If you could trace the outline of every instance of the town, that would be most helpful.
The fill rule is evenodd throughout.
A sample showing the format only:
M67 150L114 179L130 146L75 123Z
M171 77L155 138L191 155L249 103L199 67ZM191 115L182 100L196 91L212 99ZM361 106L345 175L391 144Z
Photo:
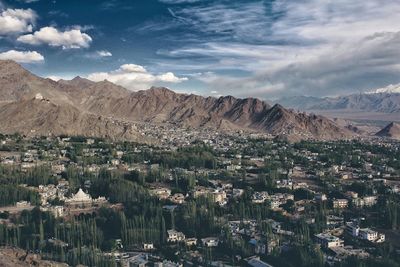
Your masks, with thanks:
M240 132L229 134L206 129L198 130L163 127L143 124L137 127L150 142L138 143L72 136L27 137L19 135L0 135L0 244L4 247L17 247L46 259L66 263L73 266L80 264L90 266L276 266L400 266L400 142L380 138L346 141L305 141L291 143L264 135Z

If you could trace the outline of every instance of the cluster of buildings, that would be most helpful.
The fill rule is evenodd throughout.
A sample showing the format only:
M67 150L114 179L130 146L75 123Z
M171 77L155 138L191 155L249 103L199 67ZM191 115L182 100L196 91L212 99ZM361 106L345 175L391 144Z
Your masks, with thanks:
M351 256L363 259L364 258L368 258L370 255L364 248L354 248L354 246L346 245L343 237L350 241L354 238L364 242L368 248L370 244L377 244L385 242L385 234L381 233L370 228L361 228L359 225L361 220L353 220L342 225L343 218L334 216L330 216L328 221L335 222L333 229L315 235L315 242L325 249L329 253L327 257L328 263L333 264L336 262L340 262L346 258ZM343 231L336 231L339 229Z
M264 192L255 192L252 197L252 202L255 203L259 203L257 204L268 202L272 210L273 209L279 209L280 206L287 203L288 199L294 201L294 196L293 194L283 193L278 193L270 195L269 196L268 192L262 191Z
M81 187L75 194L70 195L70 189L68 181L64 180L59 180L57 185L52 184L46 185L40 185L37 187L27 187L33 190L38 192L40 197L40 207L42 211L48 211L52 213L56 217L61 217L72 214L85 212L85 209L89 209L88 212L93 208L101 206L107 205L108 203L105 197L92 198L89 194L84 192Z
M187 198L191 197L195 199L200 197L204 197L212 199L213 201L221 206L223 206L227 204L229 198L233 198L238 197L243 193L243 189L235 189L230 186L225 186L216 188L212 187L196 186L189 194L185 194L179 193L171 194L172 190L166 187L157 187L150 190L150 194L151 194L161 200L167 200L175 204L184 204Z
M346 223L346 227L345 229L346 233L353 237L368 241L374 243L381 243L385 242L385 234L381 233L380 233L369 228L360 228L359 224L360 223L355 220Z
M370 256L363 247L350 247L348 240L354 239L364 244L377 246L381 243L386 242L384 234L371 229L379 229L370 225L362 228L357 220L345 223L343 212L351 210L362 211L366 213L377 205L382 191L378 192L375 185L384 186L389 194L400 194L400 184L395 181L399 171L388 165L389 155L385 158L368 148L352 151L348 154L340 155L340 162L333 157L340 144L328 143L317 144L315 149L271 140L264 136L252 136L238 132L229 135L206 129L196 130L141 124L137 129L157 147L146 144L132 145L131 150L117 143L102 145L96 140L88 138L77 155L73 155L73 140L69 138L50 138L48 142L53 142L51 148L42 153L38 147L23 151L0 153L0 163L9 166L20 166L23 172L40 165L48 165L58 181L56 185L49 184L29 188L39 193L41 210L51 211L56 217L90 211L108 203L104 197L94 199L83 189L72 192L69 183L61 178L71 165L80 172L98 173L101 169L116 170L126 173L136 171L143 174L162 173L163 177L153 183L143 182L151 195L159 199L165 207L169 205L173 209L183 207L187 201L202 198L209 198L223 211L228 211L231 203L244 201L241 197L246 196L249 203L257 209L265 208L278 215L274 219L260 220L253 218L232 218L230 214L218 219L236 242L248 245L255 256L248 259L247 263L252 266L264 266L259 257L287 249L295 242L297 234L288 228L288 224L303 221L308 225L316 224L316 210L323 206L327 231L314 236L314 243L320 245L329 260L338 261L350 256L365 257ZM199 139L215 152L216 167L210 169L189 167L164 166L151 158L145 158L144 154L149 155L153 152L173 152L178 147L192 146ZM201 238L187 237L180 228L166 231L168 244L172 248L178 244L184 244L189 248L199 246L217 249L221 244L223 234ZM180 263L169 262L146 253L139 253L134 255L119 255L123 266L180 266ZM179 188L177 174L182 177L195 177L194 184L187 189ZM351 187L352 183L356 182L368 189L364 194ZM259 174L264 174L274 183L260 185ZM143 244L143 250L156 250L152 244ZM399 149L397 144L389 144L391 150ZM4 141L3 145L12 144L13 139ZM259 186L270 186L268 193L265 188L259 189ZM88 164L84 165L82 159L88 159ZM291 209L283 208L293 204ZM198 177L204 178L201 184ZM134 160L127 160L129 155ZM298 196L305 192L305 196Z
M203 238L199 240L196 238L187 238L184 233L175 230L175 229L171 229L167 231L167 242L172 243L177 243L182 242L183 244L184 242L187 247L197 246L196 245L200 244L205 247L217 247L219 243L219 238L217 237L211 237Z

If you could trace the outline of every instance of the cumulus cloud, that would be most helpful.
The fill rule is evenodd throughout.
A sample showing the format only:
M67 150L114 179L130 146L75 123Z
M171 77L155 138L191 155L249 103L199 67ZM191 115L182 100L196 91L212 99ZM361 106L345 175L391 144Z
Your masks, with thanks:
M179 83L188 79L184 77L179 77L175 76L172 72L163 73L159 74L153 74L147 71L145 67L139 65L133 64L124 64L116 70L109 72L99 72L90 74L87 78L93 81L100 81L107 80L122 86L128 89L133 90L137 90L148 89L152 85L160 83Z
M171 72L166 72L168 73L161 74L157 76L156 75L156 79L163 82L174 83L179 83L188 79L186 78L180 78L176 76L175 75L175 74Z
M44 57L39 53L35 51L22 51L11 50L4 52L0 53L0 60L13 60L20 63L36 63L44 61Z
M32 31L37 18L37 14L31 9L7 9L0 12L0 35L18 34Z
M46 44L53 47L62 47L63 49L67 49L88 48L92 42L92 38L88 34L84 33L79 29L73 29L64 31L60 31L53 27L45 27L37 31L32 34L23 35L18 38L17 41L28 44L35 45Z

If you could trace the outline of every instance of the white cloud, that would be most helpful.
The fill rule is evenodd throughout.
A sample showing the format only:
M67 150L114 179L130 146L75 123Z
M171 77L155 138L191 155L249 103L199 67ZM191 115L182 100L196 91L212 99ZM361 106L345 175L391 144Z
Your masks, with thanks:
M75 76L76 78L76 75L68 74L57 74L53 75L48 75L45 77L54 81L65 80L72 80Z
M17 34L21 33L30 32L33 30L34 25L37 18L37 14L31 9L7 9L0 12L0 35Z
M156 78L156 80L164 82L173 83L179 83L188 79L186 78L180 78L176 76L175 75L175 74L171 72L169 72L155 76Z
M148 89L152 85L160 83L179 83L188 79L184 77L181 78L176 76L171 72L164 73L156 75L149 72L142 66L134 64L123 64L119 69L109 72L99 72L90 74L87 78L91 80L96 82L100 81L107 80L127 88L131 90L137 90Z
M355 0L350 2L346 0L279 0L267 5L264 1L251 1L228 5L222 2L197 6L174 7L171 15L185 27L197 34L199 41L171 51L161 51L160 54L169 57L172 61L164 60L164 67L171 67L178 62L188 63L187 68L194 72L212 71L214 75L204 75L196 78L208 85L209 90L217 89L224 94L232 94L240 96L278 97L286 94L297 95L304 94L321 96L343 94L369 90L400 82L400 56L398 49L400 42L400 15L400 2L396 0L388 0L383 3L379 0ZM196 63L183 61L187 58L197 59Z
M250 1L246 3L230 1L227 3L221 3L208 5L192 6L181 8L169 8L170 15L187 27L192 27L193 30L207 34L212 35L214 39L220 38L243 42L247 43L265 41L269 36L268 30L270 26L271 20L266 14L267 10L266 5L261 1Z
M329 44L314 46L303 46L299 47L291 45L284 46L250 45L214 44L184 49L178 52L177 57L188 55L192 56L206 53L220 59L216 64L210 65L210 69L229 69L232 65L250 73L249 75L235 76L228 74L219 74L215 72L195 78L205 83L211 88L216 88L224 94L233 94L239 96L256 96L266 98L280 97L286 95L298 95L331 96L369 90L399 81L398 74L400 70L400 55L397 50L400 42L400 32L396 33L387 33L375 34L359 40L345 42L335 45Z
M386 0L384 4L379 0L356 0L351 2L344 0L306 0L300 1L278 0L273 7L275 12L284 13L283 17L273 24L272 31L278 35L284 35L288 38L306 41L307 40L333 43L336 42L342 43L343 41L359 39L378 32L391 31L399 31L398 24L400 20L396 15L400 10L400 3L395 0Z
M89 52L84 54L83 56L89 59L99 60L101 59L108 58L112 57L112 53L106 50L98 50L100 51Z
M100 50L102 51L97 51L96 54L100 57L111 57L112 55L112 53L108 51L104 50Z
M168 4L177 4L192 3L200 2L202 0L159 0L160 2Z
M54 81L58 81L62 79L60 76L52 75L45 77Z
M120 67L120 72L127 73L147 73L147 70L142 66L134 64L125 64Z
M44 57L39 53L35 51L22 51L11 50L4 52L0 53L0 60L13 60L20 63L36 63L44 61Z
M92 42L92 38L88 34L84 33L79 29L73 29L64 31L60 31L53 27L45 27L37 31L32 34L23 35L18 38L17 41L33 45L47 44L54 47L61 47L65 49L88 48Z

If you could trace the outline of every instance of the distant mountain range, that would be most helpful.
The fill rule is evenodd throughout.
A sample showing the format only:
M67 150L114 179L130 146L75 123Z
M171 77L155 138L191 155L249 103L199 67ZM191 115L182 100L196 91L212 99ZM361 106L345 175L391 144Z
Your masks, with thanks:
M117 139L137 140L139 136L134 124L138 122L159 123L170 123L187 127L217 129L223 131L234 131L241 130L266 133L291 140L310 139L336 139L351 138L355 133L347 128L340 126L331 120L321 116L299 113L286 109L278 104L271 106L266 102L253 98L239 99L229 96L217 98L175 93L167 88L152 88L148 90L133 92L107 81L96 83L80 77L75 78L69 81L65 80L55 81L39 77L29 72L13 61L0 61L0 132L7 133L19 132L28 135L62 135L60 134L106 137Z
M377 112L390 114L397 113L400 115L400 94L395 90L399 87L392 86L392 90L386 89L388 90L381 89L377 89L376 93L353 94L353 95L335 97L319 98L315 97L299 96L283 98L276 101L286 107L306 111L315 111L322 110L320 111L333 110L347 110L367 112Z

